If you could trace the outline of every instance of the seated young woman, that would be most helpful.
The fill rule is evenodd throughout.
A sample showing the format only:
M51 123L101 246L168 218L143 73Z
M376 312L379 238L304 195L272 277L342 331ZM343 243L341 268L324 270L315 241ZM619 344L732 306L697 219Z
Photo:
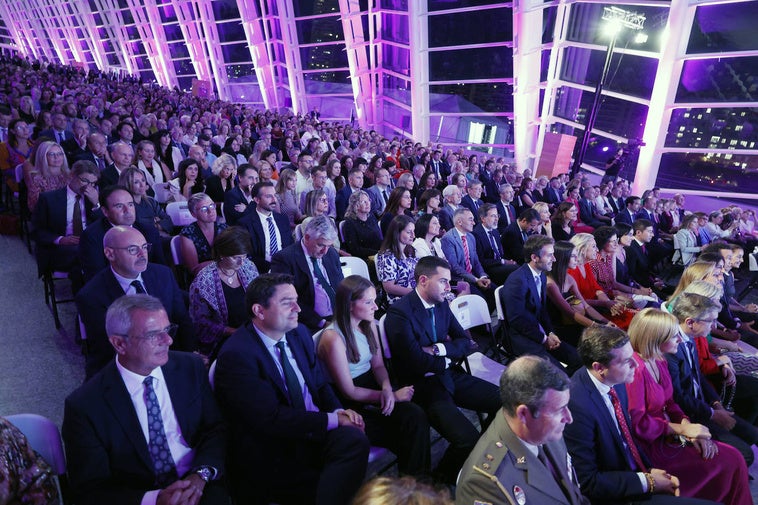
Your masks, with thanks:
M344 407L359 411L364 418L366 434L372 444L387 447L398 456L398 469L401 474L420 476L429 475L431 463L429 425L424 411L417 405L411 402L414 392L413 386L405 386L394 391L384 364L374 316L377 309L376 300L376 290L369 280L357 275L351 275L344 279L336 289L333 323L325 328L318 338L316 348L318 356L325 364Z

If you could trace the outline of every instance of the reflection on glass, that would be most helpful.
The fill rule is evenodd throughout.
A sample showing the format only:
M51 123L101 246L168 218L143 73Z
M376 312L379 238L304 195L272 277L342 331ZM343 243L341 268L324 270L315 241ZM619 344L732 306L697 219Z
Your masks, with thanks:
M382 21L381 34L383 39L392 41L403 44L409 44L409 27L408 16L406 15L391 13L382 13Z
M385 121L410 136L412 135L411 112L387 101L383 101L383 113Z
M304 69L309 70L314 70L334 68L344 68L348 67L347 53L344 49L344 44L325 44L323 45L300 48L301 59L301 63Z
M660 168L655 186L718 191L740 192L748 188L758 188L758 156L731 154L677 153L663 153Z
M698 7L696 13L687 50L688 54L753 50L758 49L758 39L755 35L757 5L755 1L741 3L721 3Z
M650 99L657 69L657 59L614 53L604 85L605 89L643 98ZM570 46L565 48L561 73L561 79L568 81L595 87L601 75L605 59L606 52Z
M499 78L512 77L513 73L513 64L512 49L505 46L473 49L438 51L429 53L430 79L434 81L442 80Z
M409 49L386 44L382 44L382 57L383 67L404 75L410 75L410 54Z
M758 144L758 108L708 108L699 108L677 109L673 111L665 143L666 147L693 147L711 149L755 149Z
M350 75L350 71L326 71L328 72L310 73L303 75L306 93L311 94L336 93L352 93L352 87L349 79Z
M513 112L513 104L512 87L503 83L468 84L430 85L430 111L435 112L468 112L475 113L480 111L491 112Z
M227 77L230 81L249 76L254 75L255 71L254 65L250 64L235 64L226 66Z
M383 94L408 105L412 104L411 103L410 89L411 85L409 80L399 78L393 75L383 74L382 78L383 82Z
M252 61L250 51L245 43L235 44L221 46L224 62L229 63L244 63Z
M238 9L236 0L214 0L211 4L213 11L214 19L217 20L239 19L241 17Z
M218 23L216 25L220 43L228 42L245 41L246 38L243 26L239 21L230 21L232 22Z
M513 40L512 27L512 9L499 7L491 9L484 9L475 11L429 16L429 47L451 46L480 43L494 43Z
M758 65L758 57L742 57L740 58L723 58L685 61L676 99L678 103L684 102L731 101L755 101L754 97L758 89L758 79L754 73Z
M299 44L313 44L325 42L333 42L343 40L343 36L342 23L338 15L332 17L300 20L296 21ZM298 3L308 3L306 2L295 2Z
M639 138L643 135L645 121L647 116L647 106L607 96L603 96L598 112L595 128L613 134L628 138ZM557 90L554 111L554 115L586 125L586 116L592 104L594 92L587 92L568 86L564 86Z
M453 0L455 1L447 0L428 0L428 11L446 10L456 8L473 7L484 6L494 4L503 3L499 0Z

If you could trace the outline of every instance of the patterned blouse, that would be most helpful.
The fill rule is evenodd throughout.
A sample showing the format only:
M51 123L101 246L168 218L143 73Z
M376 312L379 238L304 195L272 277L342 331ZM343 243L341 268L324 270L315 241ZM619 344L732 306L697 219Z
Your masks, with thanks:
M4 418L0 418L0 503L42 505L52 503L58 503L58 493L51 468L32 448L20 430Z
M394 282L399 286L413 288L417 287L414 277L414 270L419 258L407 257L399 259L390 251L386 251L376 255L376 262L378 273L379 282ZM391 304L402 297L387 293L388 302Z
M197 251L198 263L212 260L212 247L207 240L197 224L197 221L182 228L180 235L184 236L192 241ZM215 223L214 228L214 237L227 228L226 223Z

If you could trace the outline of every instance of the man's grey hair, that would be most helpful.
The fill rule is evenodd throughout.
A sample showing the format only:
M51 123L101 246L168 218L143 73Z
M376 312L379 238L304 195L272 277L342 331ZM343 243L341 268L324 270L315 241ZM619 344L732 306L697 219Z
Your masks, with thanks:
M140 310L148 312L154 312L165 311L164 307L158 298L145 294L134 294L123 296L114 301L107 310L105 324L107 336L111 335L128 336L133 324L132 319L132 315L135 311Z
M446 198L450 196L454 193L455 190L459 190L458 186L454 185L450 184L452 185L447 185L443 190L442 194L444 198Z
M315 217L310 221L308 223L303 231L304 236L308 236L312 239L317 239L322 238L329 241L337 241L337 232L331 220L328 216L323 215Z

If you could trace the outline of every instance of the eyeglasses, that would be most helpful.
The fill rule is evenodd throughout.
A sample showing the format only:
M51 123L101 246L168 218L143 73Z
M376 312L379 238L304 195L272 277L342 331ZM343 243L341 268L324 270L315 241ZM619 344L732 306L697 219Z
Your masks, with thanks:
M90 186L90 185L94 186L97 184L98 180L97 179L93 180L95 181L80 177L78 178L80 183L83 187Z
M200 207L198 210L206 214L211 213L209 212L216 209L215 203L213 203L208 205Z
M125 247L109 247L112 249L121 250L125 250L129 255L136 256L140 251L147 255L151 251L152 247L152 243L146 243L140 247L136 245L132 245Z
M173 339L176 335L178 328L178 324L170 324L170 325L160 330L158 330L147 332L142 335L136 335L132 336L126 335L120 335L122 336L144 340L152 344L154 344L159 339L163 340L167 337Z
M49 152L45 154L48 156L57 157L63 157L65 153L61 152Z

